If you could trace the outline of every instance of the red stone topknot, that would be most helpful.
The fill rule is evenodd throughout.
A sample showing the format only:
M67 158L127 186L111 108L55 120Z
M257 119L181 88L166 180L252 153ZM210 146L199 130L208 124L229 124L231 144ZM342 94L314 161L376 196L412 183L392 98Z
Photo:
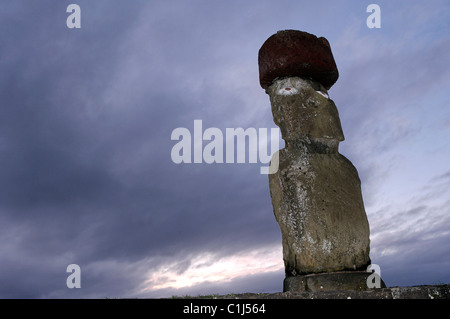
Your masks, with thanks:
M258 58L260 81L262 88L267 89L272 83L277 78L297 76L305 78L309 78L322 84L328 91L337 80L339 75L329 42L323 37L318 38L314 35L306 32L294 30L280 31L268 38L259 50Z

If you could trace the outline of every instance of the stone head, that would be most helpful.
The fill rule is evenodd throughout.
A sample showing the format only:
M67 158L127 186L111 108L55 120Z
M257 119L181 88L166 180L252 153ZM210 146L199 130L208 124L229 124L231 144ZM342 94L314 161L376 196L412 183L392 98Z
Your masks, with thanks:
M293 30L286 30L278 32L267 39L259 51L258 57L260 80L260 84L270 96L274 121L280 128L284 139L287 145L301 143L312 147L315 152L337 152L338 145L344 138L337 109L333 101L329 98L327 90L337 81L338 71L328 41L324 38L320 38L305 32Z
M303 79L299 77L291 77L276 80L266 91L270 97L273 117L275 124L279 126L281 130L282 136L287 145L299 142L314 146L317 152L337 152L339 142L344 140L342 129L337 108L332 100L328 98L328 93L320 83L310 80Z

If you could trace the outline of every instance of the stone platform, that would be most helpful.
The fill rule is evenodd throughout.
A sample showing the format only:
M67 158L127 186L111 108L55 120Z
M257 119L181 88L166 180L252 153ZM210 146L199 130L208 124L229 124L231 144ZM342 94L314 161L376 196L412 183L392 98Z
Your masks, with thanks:
M283 285L284 292L290 291L293 292L316 292L327 291L350 290L358 291L369 290L367 283L368 280L372 282L373 274L365 271L352 271L350 272L338 272L328 273L312 274L301 276L289 276L285 278ZM379 284L378 288L386 288L385 284L378 276Z
M273 293L249 293L222 295L199 296L193 299L450 299L450 284L445 284L441 285L429 285L405 287L396 287L373 289L363 291L353 290L320 291L314 292L310 291L306 292L290 292L292 291ZM194 297L185 297L191 299Z

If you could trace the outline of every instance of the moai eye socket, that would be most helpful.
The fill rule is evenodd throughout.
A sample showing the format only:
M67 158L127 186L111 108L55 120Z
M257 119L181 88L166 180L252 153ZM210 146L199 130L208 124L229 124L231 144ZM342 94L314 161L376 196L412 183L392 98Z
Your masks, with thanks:
M278 90L277 94L280 95L293 95L298 93L298 90L296 88L292 87L285 87L283 88Z

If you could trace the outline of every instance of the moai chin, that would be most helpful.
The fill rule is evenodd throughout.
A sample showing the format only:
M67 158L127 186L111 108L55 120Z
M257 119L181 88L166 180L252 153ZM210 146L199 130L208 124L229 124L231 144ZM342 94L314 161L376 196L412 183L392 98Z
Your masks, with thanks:
M290 30L278 32L265 41L259 52L258 60L260 75L260 83L270 97L274 122L280 127L285 144L285 148L279 151L279 170L275 173L268 176L274 214L281 229L286 277L283 290L314 290L314 284L319 291L326 285L326 290L345 289L365 290L365 279L369 273L364 272L370 264L369 251L369 226L362 198L360 181L357 171L350 161L338 152L339 144L344 138L337 108L326 92L338 79L338 72L328 41L305 32ZM312 274L328 274L327 278Z

